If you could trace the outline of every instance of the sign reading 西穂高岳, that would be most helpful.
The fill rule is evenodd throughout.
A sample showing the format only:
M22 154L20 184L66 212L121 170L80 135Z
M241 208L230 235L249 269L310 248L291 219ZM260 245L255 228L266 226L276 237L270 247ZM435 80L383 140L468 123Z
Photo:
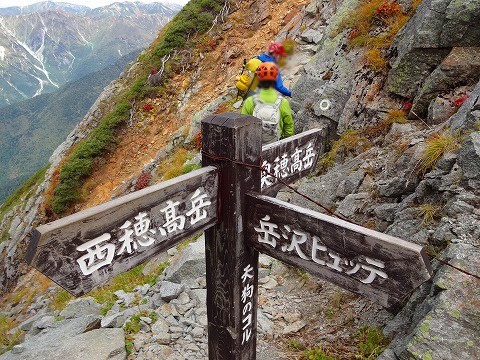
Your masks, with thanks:
M28 262L74 295L81 295L114 276L144 262L146 260L215 223L217 218L216 209L218 185L217 170L211 166L174 179L147 188L53 222L40 226L34 231L27 255Z
M347 289L375 300L385 306L392 306L419 285L430 278L431 274L430 266L421 246L335 218L272 198L251 193L247 195L247 241L259 251L309 272Z

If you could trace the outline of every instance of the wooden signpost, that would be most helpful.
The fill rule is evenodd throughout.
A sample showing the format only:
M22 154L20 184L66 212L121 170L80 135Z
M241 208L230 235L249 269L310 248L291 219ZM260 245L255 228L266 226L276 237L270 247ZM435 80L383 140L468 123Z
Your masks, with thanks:
M205 231L209 359L236 360L254 360L256 356L258 273L258 251L317 275L345 288L369 297L386 306L391 306L431 276L431 268L420 246L266 196L275 194L283 184L278 179L288 184L312 172L319 157L320 131L315 129L261 148L261 123L258 118L232 113L209 116L202 121L202 169L147 188L39 227L32 232L26 261L76 296L82 295L116 275L129 269L201 231ZM260 171L261 164L266 171Z

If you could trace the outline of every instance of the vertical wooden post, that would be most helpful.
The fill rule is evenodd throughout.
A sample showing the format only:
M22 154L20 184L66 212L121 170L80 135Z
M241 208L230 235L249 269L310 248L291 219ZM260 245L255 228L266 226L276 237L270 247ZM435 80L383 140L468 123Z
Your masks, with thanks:
M206 247L208 339L209 360L256 360L256 335L258 260L258 251L246 246L245 211L245 192L249 190L260 191L260 170L224 160L214 160L206 154L230 159L250 164L260 165L261 149L261 122L254 117L232 113L226 113L208 117L202 121L202 148L204 152L202 162L204 166L211 165L219 166L219 221L217 225L205 231Z

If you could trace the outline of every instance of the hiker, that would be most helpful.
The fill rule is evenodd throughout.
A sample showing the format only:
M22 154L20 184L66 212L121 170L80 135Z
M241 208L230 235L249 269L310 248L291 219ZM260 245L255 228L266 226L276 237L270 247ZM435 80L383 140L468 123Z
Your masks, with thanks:
M245 58L241 74L237 79L236 85L237 91L237 99L241 94L242 100L238 103L240 106L243 100L254 94L257 90L258 80L255 75L255 71L260 64L266 62L272 62L277 64L280 58L286 55L285 47L280 43L274 42L270 44L267 53L262 53L256 57L252 58L248 62ZM283 81L279 73L275 85L275 89L285 96L291 97L291 91L283 85Z
M285 48L281 43L277 42L273 42L268 46L268 51L257 56L257 58L264 63L267 62L272 62L278 64L280 58L287 55ZM288 88L283 85L282 77L279 72L275 85L275 89L285 96L291 97L291 92Z
M264 62L257 67L256 71L256 75L258 79L258 84L259 92L247 98L244 103L241 112L243 114L252 115L262 120L262 143L267 144L282 139L286 138L294 134L294 126L292 114L289 101L275 90L275 85L279 76L277 65L272 62Z

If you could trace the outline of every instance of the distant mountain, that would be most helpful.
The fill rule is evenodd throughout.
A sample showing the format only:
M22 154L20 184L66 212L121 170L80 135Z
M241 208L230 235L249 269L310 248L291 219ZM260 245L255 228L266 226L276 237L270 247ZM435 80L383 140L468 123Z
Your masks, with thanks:
M101 70L90 74L79 80L68 83L54 93L40 95L16 104L0 108L0 204L11 193L35 172L46 164L53 151L82 119L105 87L123 71L136 57L138 53L134 52L120 58L117 62Z
M83 6L47 1L28 6L18 7L0 8L0 108L39 95L55 91L68 82L79 79L90 73L104 68L130 52L141 50L150 44L156 37L160 29L181 9L180 5L165 3L156 3L146 4L138 2L123 2L93 9Z

